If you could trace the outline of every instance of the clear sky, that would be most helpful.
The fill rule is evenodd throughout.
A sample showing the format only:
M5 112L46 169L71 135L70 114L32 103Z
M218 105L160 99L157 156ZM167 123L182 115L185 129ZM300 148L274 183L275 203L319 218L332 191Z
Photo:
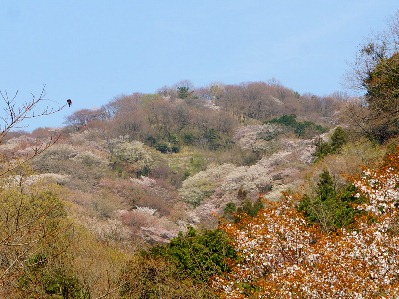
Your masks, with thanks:
M0 0L0 90L11 94L19 90L18 102L39 94L45 83L49 105L63 104L70 97L73 101L73 106L52 117L43 118L32 122L27 130L40 126L61 126L66 116L80 109L100 107L119 95L136 92L153 93L163 86L170 86L182 80L189 80L198 88L215 81L231 84L254 81L267 81L274 77L285 86L301 93L309 92L321 96L343 90L342 81L359 46L373 31L377 32L386 28L389 20L399 8L399 0L192 0Z

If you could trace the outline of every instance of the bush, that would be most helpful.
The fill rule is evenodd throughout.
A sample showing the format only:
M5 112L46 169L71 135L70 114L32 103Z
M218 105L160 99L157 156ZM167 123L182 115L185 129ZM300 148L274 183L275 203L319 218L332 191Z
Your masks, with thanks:
M113 157L112 155L113 168L123 170L130 174L134 174L138 177L148 175L153 167L154 161L152 154L144 144L138 141L134 141L130 142L122 138L111 140L113 144Z
M68 254L68 236L71 232L70 227L71 223L67 220L63 202L60 198L61 189L56 186L40 182L29 184L21 178L19 184L23 187L14 186L8 182L2 182L2 192L0 192L0 270L0 298L84 298L85 291L75 274L71 266L72 258Z
M223 179L225 176L235 169L235 166L231 164L224 164L219 166L210 168L204 171L201 171L183 181L182 188L180 188L179 193L183 201L192 206L192 207L196 207L200 205L206 198L211 196L215 191L218 185ZM198 164L202 166L202 163Z
M256 216L257 214L264 206L260 198L257 199L257 200L253 202L248 199L244 200L241 206L237 208L237 214L244 213L252 217Z
M349 184L337 193L332 179L328 170L324 170L321 174L314 196L304 195L297 207L298 210L303 213L306 219L312 224L316 223L319 224L324 231L333 231L341 227L350 228L354 221L355 216L360 214L359 210L353 208L352 203L361 203L363 199L355 197L357 191L355 185Z
M347 134L343 128L339 127L337 127L334 131L331 137L329 142L326 142L320 139L318 141L316 145L316 150L314 154L318 161L327 155L330 154L340 153L343 146L343 145L347 143L348 139L348 138Z
M170 150L167 144L161 143L162 144L157 144L155 145L155 149L161 152L162 153L168 153Z
M196 137L194 133L192 132L188 132L184 134L183 135L183 141L185 145L190 145L194 144L194 143L196 139Z
M206 282L211 277L215 275L219 275L225 272L229 272L228 259L236 259L236 253L225 233L219 230L212 230L198 231L190 226L185 234L181 233L168 244L154 247L150 250L149 255L156 257L162 257L171 262L180 270L182 277L188 276L198 283Z
M70 187L82 190L88 190L93 186L97 184L98 180L107 175L108 167L108 160L102 157L100 152L83 150L64 144L58 144L60 145L55 145L34 159L33 164L35 170L41 173L52 173L62 175L69 178L65 183ZM67 184L69 180L71 183Z
M170 148L168 145L164 143L160 143L155 145L155 149L164 154L169 153L178 153L180 150L179 146L175 145L172 145Z
M177 268L175 264L163 258L150 256L138 256L127 264L120 277L122 284L119 294L121 298L132 299L145 299L156 298L173 299L177 298L188 299L195 299L199 298L210 299L217 299L216 295L211 290L207 284L195 284L191 278L182 276L181 270Z
M297 136L301 137L305 137L308 135L313 135L319 133L323 133L327 130L321 126L309 121L299 122L296 119L296 115L293 114L289 115L284 115L278 118L275 118L267 122L270 123L274 123L283 125L292 128Z
M203 138L206 142L209 150L215 151L220 149L225 150L231 148L232 144L232 140L228 134L224 134L217 130L213 128L210 128L203 133Z
M223 211L223 216L226 220L230 221L239 222L243 215L242 214L248 215L248 216L252 217L256 216L259 211L265 207L260 197L255 201L251 201L247 196L247 191L241 187L238 191L238 199L241 201L239 206L232 202L227 203Z
M78 279L72 274L70 270L59 265L55 265L51 263L46 254L39 253L30 257L26 263L23 273L18 280L18 286L22 293L23 294L27 294L39 296L43 298L57 298L80 299L89 298L89 294L84 289Z

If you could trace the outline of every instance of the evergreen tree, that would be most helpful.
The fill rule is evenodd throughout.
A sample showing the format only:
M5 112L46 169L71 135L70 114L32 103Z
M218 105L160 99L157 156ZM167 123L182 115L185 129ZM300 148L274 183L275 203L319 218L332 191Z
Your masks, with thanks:
M322 173L320 174L320 178L318 183L317 186L317 194L319 198L321 201L325 201L332 198L336 196L336 193L334 183L332 178L328 170L324 169Z
M332 231L342 227L350 227L354 221L354 217L360 212L352 207L352 203L358 203L362 201L362 198L357 198L354 196L357 192L356 186L350 184L338 191L336 190L334 181L326 168L320 175L315 192L315 196L304 195L300 201L297 208L302 212L310 223L318 223L324 231Z

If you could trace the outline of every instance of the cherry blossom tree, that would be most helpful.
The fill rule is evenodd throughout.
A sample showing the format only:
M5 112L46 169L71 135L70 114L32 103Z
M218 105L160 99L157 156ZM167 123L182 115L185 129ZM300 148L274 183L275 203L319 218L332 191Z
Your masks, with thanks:
M240 223L225 223L220 226L232 239L235 247L241 258L234 266L232 272L214 278L213 285L223 298L392 298L399 293L399 201L399 150L385 158L384 163L375 169L365 169L361 177L354 178L353 182L358 189L356 196L364 196L369 200L355 207L365 213L356 219L355 229L342 228L333 233L324 233L317 225L309 226L295 207L297 199L287 194L282 202L270 204L254 218L244 218Z

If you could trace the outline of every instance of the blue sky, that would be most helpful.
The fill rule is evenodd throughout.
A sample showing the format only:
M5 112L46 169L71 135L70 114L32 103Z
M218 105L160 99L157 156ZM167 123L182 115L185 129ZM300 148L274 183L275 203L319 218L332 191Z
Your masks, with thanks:
M45 83L49 106L63 103L70 97L73 101L73 106L54 116L32 121L27 130L42 126L61 126L66 116L78 110L86 108L97 108L118 96L135 92L153 93L163 86L170 86L182 80L189 80L198 88L215 81L231 84L253 81L267 81L275 77L285 86L301 93L309 92L321 96L343 90L342 80L359 47L373 31L377 32L386 28L390 17L399 9L399 2L395 0L240 0L79 0L0 0L0 90L11 94L19 90L18 102L30 98L32 94L38 95Z

